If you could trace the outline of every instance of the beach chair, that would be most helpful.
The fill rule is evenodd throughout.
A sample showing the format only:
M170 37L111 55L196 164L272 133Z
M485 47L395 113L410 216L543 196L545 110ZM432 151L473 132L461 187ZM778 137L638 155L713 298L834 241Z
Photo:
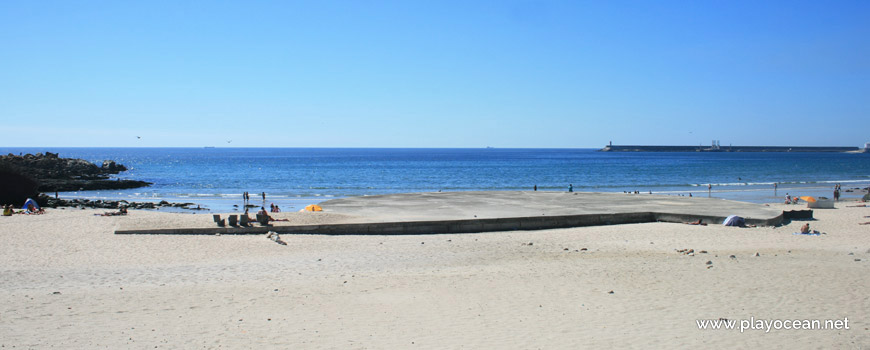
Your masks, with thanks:
M268 226L269 224L269 220L268 215L259 214L258 212L257 217L257 222L264 226Z
M235 226L237 225L238 217L237 215L229 215L227 220L229 225L231 226Z
M246 215L240 215L239 218L239 225L245 227L249 225L249 220L248 222L249 217Z
M221 227L225 226L225 222L223 218L222 220L219 214L214 214L213 217L214 221L217 225Z

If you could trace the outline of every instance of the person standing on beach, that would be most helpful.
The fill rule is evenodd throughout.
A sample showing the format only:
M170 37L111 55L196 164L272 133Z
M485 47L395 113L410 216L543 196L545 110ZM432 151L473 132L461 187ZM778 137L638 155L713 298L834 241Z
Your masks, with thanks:
M535 183L534 187L534 191L537 191L537 186Z
M263 201L265 202L266 198L266 196L265 192L263 192L261 193Z
M573 184L569 184L568 192L573 192Z
M833 194L834 199L838 202L839 200L840 194L839 185L836 185Z

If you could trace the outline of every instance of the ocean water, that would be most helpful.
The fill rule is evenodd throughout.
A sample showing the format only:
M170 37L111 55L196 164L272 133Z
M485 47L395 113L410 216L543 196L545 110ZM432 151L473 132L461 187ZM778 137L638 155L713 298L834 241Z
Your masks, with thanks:
M57 152L62 157L82 158L98 164L107 159L115 160L131 169L117 177L153 182L151 187L126 190L64 192L59 195L64 198L110 199L136 201L192 202L215 211L234 211L242 204L242 192L251 192L252 204L264 204L259 193L266 192L265 206L275 202L285 211L296 211L309 204L340 197L412 192L532 190L535 184L540 191L566 191L571 183L575 191L612 192L637 191L656 194L706 196L762 203L781 201L786 194L824 196L831 197L834 184L840 183L844 189L870 187L870 154L820 153L711 153L685 152L663 153L621 153L597 152L593 149L396 149L280 148L0 148L0 154L15 153ZM858 191L842 193L844 198L859 197Z

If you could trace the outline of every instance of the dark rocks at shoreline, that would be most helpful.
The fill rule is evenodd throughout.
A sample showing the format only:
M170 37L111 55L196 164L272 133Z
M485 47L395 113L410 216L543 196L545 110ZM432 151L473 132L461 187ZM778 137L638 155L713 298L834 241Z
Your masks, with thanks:
M144 187L151 184L147 182L134 180L111 180L108 176L126 171L128 167L111 160L105 160L100 166L82 159L62 158L56 153L47 152L43 153L19 155L10 154L0 157L0 168L35 180L38 184L38 191L43 192L93 190L126 189Z
M116 209L123 207L130 209L156 209L168 207L190 210L209 210L206 208L202 208L194 203L171 203L166 201L162 201L158 203L150 202L129 202L125 200L110 200L66 199L57 199L43 195L39 198L45 202L47 207L55 208L60 207L100 208L111 209Z

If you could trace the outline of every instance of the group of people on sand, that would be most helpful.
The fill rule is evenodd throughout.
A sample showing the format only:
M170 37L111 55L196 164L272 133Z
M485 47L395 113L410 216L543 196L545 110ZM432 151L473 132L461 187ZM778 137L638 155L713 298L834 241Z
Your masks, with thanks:
M270 216L268 212L266 212L265 207L261 207L260 211L257 212L257 215L264 217L268 219L268 221L289 221L289 219L276 219ZM256 221L249 217L249 211L246 207L244 214L242 214L242 216L246 217L248 222L249 221ZM279 210L276 205L272 204L272 213L276 213L280 212L280 208Z
M35 207L33 204L28 204L24 210L17 212L17 214L34 215L40 215L45 213L45 209ZM13 206L11 204L3 205L3 211L2 216L11 216L16 213Z
M784 204L797 204L798 202L799 197L797 196L793 197L791 196L787 193L786 195ZM840 197L841 185L839 184L835 184L833 192L833 196L834 200L838 202Z

